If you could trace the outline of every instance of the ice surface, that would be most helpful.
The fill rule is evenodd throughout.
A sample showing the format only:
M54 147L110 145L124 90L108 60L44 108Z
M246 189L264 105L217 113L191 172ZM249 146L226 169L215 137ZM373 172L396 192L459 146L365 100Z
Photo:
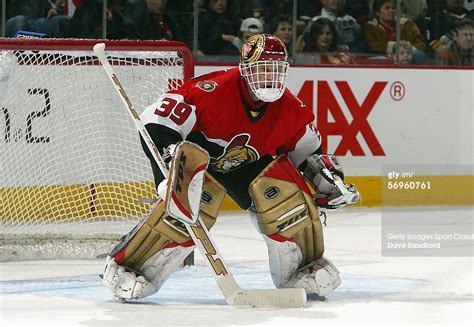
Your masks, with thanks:
M102 272L103 260L75 261L39 261L4 263L0 268L0 326L242 326L318 326L335 325L372 326L421 325L472 326L474 322L473 273L473 257L381 257L381 214L378 210L354 210L328 215L328 225L325 229L326 256L334 262L341 272L343 284L324 301L310 301L305 308L284 310L262 309L240 309L228 306L216 286L203 260L196 253L196 266L177 271L165 284L158 294L132 304L122 304L114 302L110 293L101 286L98 274ZM239 283L246 288L273 288L267 265L266 245L254 229L247 214L223 214L211 233ZM472 208L464 209L446 210L446 214L472 219Z

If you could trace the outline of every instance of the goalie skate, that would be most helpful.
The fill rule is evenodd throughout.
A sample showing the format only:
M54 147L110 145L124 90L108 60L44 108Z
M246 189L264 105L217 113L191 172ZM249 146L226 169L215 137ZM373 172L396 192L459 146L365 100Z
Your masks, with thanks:
M128 300L134 300L142 298L155 293L155 287L141 275L138 275L134 272L126 269L116 263L112 257L108 256L104 272L102 276L102 284L113 292L115 299L120 302L124 302Z
M338 270L331 261L323 257L322 259L317 260L306 266L299 269L282 287L296 287L305 289L308 295L315 294L322 298L336 289L341 283Z

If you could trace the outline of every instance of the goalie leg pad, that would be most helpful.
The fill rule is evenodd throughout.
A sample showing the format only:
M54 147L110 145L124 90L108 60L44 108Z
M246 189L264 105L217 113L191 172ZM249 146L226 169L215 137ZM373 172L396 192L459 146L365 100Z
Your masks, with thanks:
M184 243L179 244L175 242L170 242L163 248L149 258L142 266L140 271L154 287L154 292L158 291L171 274L195 248L194 243L190 239ZM218 215L220 207L225 197L225 189L211 176L206 174L201 202L200 216L207 227L210 229L214 224ZM187 233L186 228L182 225L183 231ZM179 221L174 221L179 224Z
M164 209L164 201L159 201L150 214L145 222L139 225L128 235L124 239L111 253L117 263L133 270L139 271L145 262L156 253L167 246L174 244L189 245L193 244L189 235L183 223L169 216ZM225 196L225 190L213 177L206 173L201 204L200 214L203 221L207 228L211 229L215 222L219 213L220 207Z
M171 244L172 245L159 251L148 259L143 265L140 272L154 287L154 292L157 292L172 273L180 266L188 255L194 250L195 246L183 246Z
M217 218L222 204L226 195L226 190L216 179L206 172L205 174L203 190L201 198L200 207L200 216L208 229L210 229L214 224Z
M164 204L161 200L152 211L145 222L140 225L129 238L128 242L122 245L122 250L112 252L117 263L132 270L139 271L142 265L152 256L171 242L183 244L191 239L182 223L168 216L164 209Z
M106 263L103 279L103 284L113 292L116 298L121 301L138 299L156 293L169 276L194 249L194 245L183 223L167 215L164 209L164 201L159 201L155 206L146 221L136 226L129 234L125 236L112 252ZM213 226L217 218L219 210L226 193L224 188L211 176L206 174L204 183L200 214L205 225L209 229Z
M269 262L271 275L274 285L278 288L283 287L284 284L288 282L292 275L297 271L302 259L302 254L301 250L295 242L289 240L285 241L281 240L276 240L270 237L263 235L263 236L268 248Z
M305 266L298 268L302 260L301 250L296 243L291 241L273 238L263 235L265 241L268 247L270 269L273 282L277 288L301 288L305 289L307 293L314 293L320 296L324 296L330 293L342 283L339 277L339 272L332 262L323 257Z
M303 177L286 156L281 156L275 160L254 179L249 187L249 192L254 204L255 215L259 232L272 238L291 240L295 242L301 250L302 256L301 267L321 257L324 251L324 244L322 226L319 218L319 214L308 187Z
M326 259L322 257L324 250L324 243L322 229L318 211L303 177L288 159L282 155L274 161L250 184L249 191L254 203L254 208L250 211L252 219L263 236L268 248L270 268L272 279L276 287L302 287L309 293L314 293L323 296L335 289L340 283L337 269Z

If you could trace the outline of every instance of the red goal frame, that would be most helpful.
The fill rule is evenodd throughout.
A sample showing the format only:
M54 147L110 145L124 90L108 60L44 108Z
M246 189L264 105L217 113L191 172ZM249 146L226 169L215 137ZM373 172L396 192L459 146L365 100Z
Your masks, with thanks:
M194 59L191 51L185 43L178 41L145 41L123 40L82 39L52 39L0 38L0 50L47 50L92 51L95 44L100 43L105 43L107 50L116 51L176 51L180 53L183 59L184 77L184 82L194 76Z

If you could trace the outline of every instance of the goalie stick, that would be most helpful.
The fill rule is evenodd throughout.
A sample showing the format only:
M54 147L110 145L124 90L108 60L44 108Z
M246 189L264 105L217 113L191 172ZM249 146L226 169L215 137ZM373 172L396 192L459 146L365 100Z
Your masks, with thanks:
M243 289L238 285L211 237L200 216L194 225L185 224L187 230L209 267L219 288L228 304L238 306L248 306L260 308L295 308L304 306L307 300L305 291L301 288L273 289ZM169 174L167 167L133 105L127 95L105 54L105 43L98 43L93 48L98 58L131 117L153 156L163 175L167 178Z

